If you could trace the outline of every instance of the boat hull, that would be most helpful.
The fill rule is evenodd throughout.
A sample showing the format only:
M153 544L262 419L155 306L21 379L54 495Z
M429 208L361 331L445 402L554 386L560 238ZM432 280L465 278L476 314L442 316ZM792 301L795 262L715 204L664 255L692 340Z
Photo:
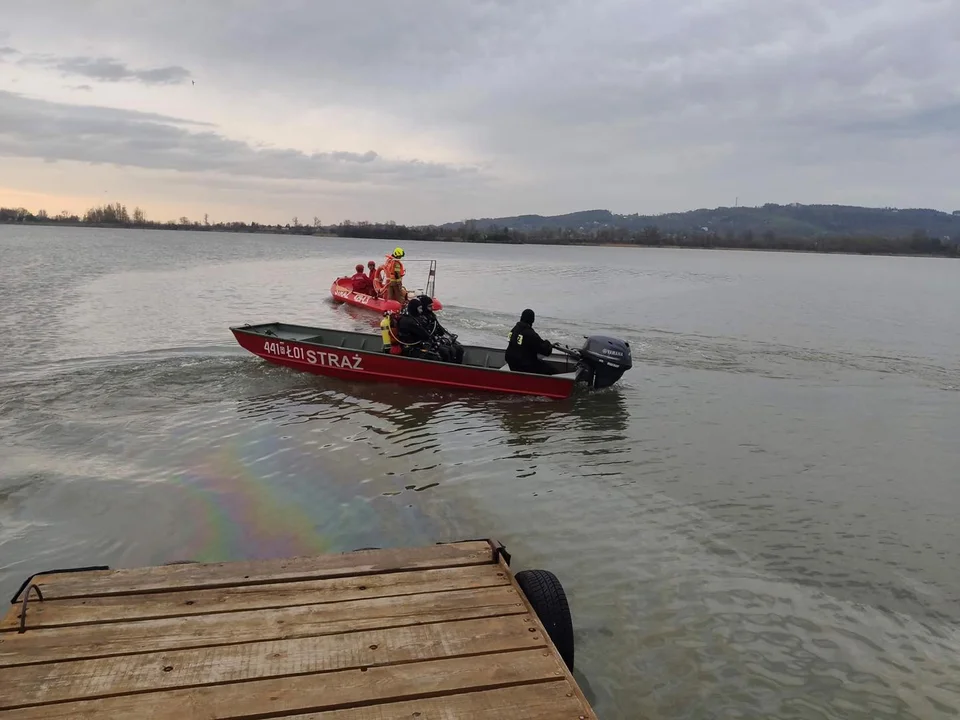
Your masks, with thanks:
M371 310L380 314L387 312L397 312L401 310L401 304L394 300L389 300L353 291L352 278L342 277L336 279L331 286L331 294L335 301L342 302L363 309ZM433 307L435 311L442 310L442 304L434 298Z
M342 302L356 307L381 313L390 312L398 312L401 308L401 304L394 300L388 300L353 291L350 278L339 278L331 285L331 294L335 301Z
M551 376L514 372L501 368L503 350L473 346L465 347L465 364L455 364L411 358L382 352L382 339L377 335L330 330L275 323L261 325L230 327L231 331L241 347L271 363L314 374L342 379L440 387L477 391L542 396L557 399L569 397L575 384L575 367L563 360L556 361L563 374ZM487 359L494 367L478 366ZM466 364L468 357L473 364Z

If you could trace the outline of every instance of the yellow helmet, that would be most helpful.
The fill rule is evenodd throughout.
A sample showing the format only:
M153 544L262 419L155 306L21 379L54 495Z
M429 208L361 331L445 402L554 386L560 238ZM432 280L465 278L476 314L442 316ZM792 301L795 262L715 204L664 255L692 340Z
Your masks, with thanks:
M396 247L392 254L394 258L399 258L397 259L404 257L405 254L403 249L399 247Z

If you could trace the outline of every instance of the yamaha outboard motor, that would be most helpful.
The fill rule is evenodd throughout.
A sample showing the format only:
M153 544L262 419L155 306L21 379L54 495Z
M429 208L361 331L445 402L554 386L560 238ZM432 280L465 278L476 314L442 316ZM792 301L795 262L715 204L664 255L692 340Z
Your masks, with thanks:
M580 360L577 372L577 380L585 382L595 389L608 387L616 383L626 371L632 367L632 358L629 343L620 339L603 336L589 336L579 351Z

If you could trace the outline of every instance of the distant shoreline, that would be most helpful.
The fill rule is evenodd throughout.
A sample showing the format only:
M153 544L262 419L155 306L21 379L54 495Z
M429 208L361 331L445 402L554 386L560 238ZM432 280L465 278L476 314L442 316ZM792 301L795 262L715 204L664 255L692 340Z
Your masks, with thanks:
M50 220L44 221L34 220L25 222L4 220L0 220L0 226L4 225L58 227L89 228L127 230L147 230L177 232L217 232L229 234L258 234L299 235L321 237L341 237L334 233L326 232L308 233L287 231L283 229L277 230L275 226L260 226L255 229L231 229L213 226L168 226L160 224L148 224L142 225L130 224L77 222Z
M250 224L184 224L87 222L79 220L34 219L0 220L0 225L195 232L213 232L233 234L295 235L318 238L371 239L394 243L416 241L498 245L565 246L648 249L687 249L795 253L803 254L941 258L952 259L960 257L960 245L931 247L930 251L923 252L909 246L917 239L860 237L780 238L780 243L806 244L807 247L771 247L754 240L748 245L710 234L656 234L650 237L639 237L633 242L615 242L577 237L564 238L531 237L532 233L523 233L505 228L464 237L455 231L432 226L412 228L393 224L379 225L364 223L329 226L286 226Z
M673 245L644 245L628 243L568 243L567 245L637 249L662 249L728 251L825 255L875 256L882 257L910 257L940 259L959 259L959 255L942 254L899 252L861 252L855 251L799 249L780 248L709 246Z

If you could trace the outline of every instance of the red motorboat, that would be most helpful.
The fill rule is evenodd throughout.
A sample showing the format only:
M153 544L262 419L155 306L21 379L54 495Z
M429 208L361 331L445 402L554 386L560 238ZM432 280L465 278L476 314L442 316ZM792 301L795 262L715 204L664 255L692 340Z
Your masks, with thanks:
M348 276L339 277L335 279L331 287L331 294L335 301L342 302L361 308L372 310L382 314L386 312L399 312L402 308L402 304L395 300L385 299L383 291L383 285L385 278L384 265L377 267L372 261L367 265L370 269L370 279L374 289L374 294L355 291L352 278ZM418 262L430 262L430 268L426 284L423 290L407 291L407 299L425 294L433 299L432 309L436 312L442 310L442 303L433 296L435 287L436 267L436 260ZM419 261L412 260L406 262L410 263Z
M580 350L555 344L562 356L544 358L560 372L552 376L510 371L505 362L505 349L464 345L463 363L457 364L410 357L382 352L383 342L380 335L277 323L230 327L241 347L272 363L315 374L347 379L426 385L484 391L567 398L578 381L596 389L613 385L632 365L629 343L618 339L599 336L588 337Z

